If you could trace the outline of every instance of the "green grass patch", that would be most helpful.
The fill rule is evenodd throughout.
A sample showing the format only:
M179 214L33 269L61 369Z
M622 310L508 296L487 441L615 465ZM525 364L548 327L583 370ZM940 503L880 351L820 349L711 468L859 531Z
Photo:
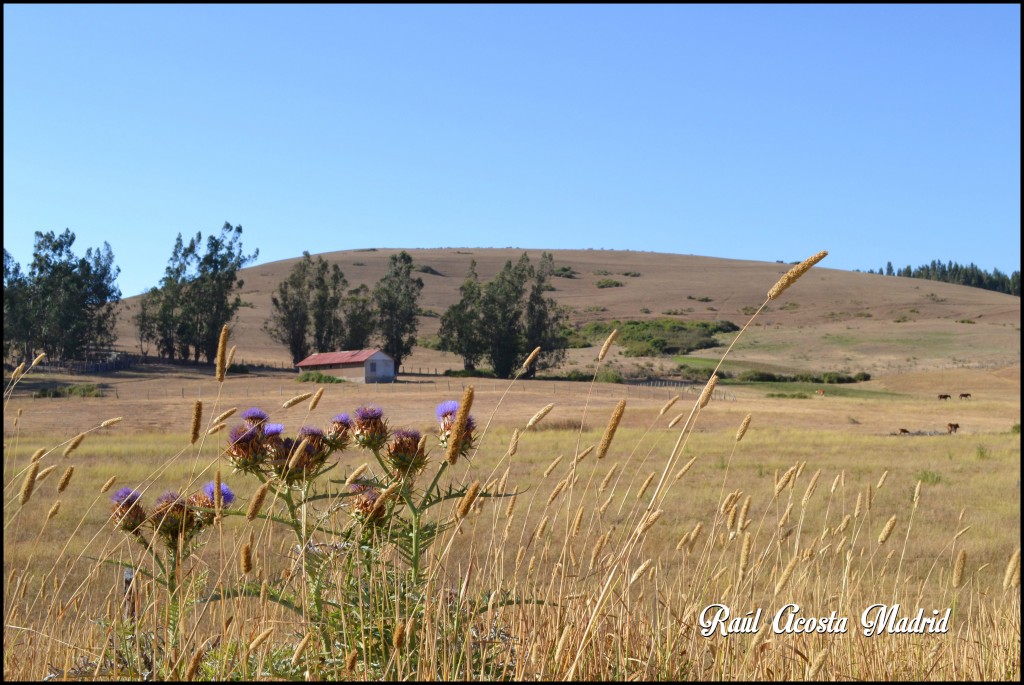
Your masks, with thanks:
M601 289L607 288L618 287L623 287L624 283L615 279L605 278L597 281L596 286Z
M664 318L641 321L637 320L602 322L591 322L569 332L570 347L587 347L604 340L613 329L619 329L617 343L623 347L625 356L631 357L685 354L694 350L715 347L719 344L714 336L718 333L735 331L739 328L730 321L681 321Z

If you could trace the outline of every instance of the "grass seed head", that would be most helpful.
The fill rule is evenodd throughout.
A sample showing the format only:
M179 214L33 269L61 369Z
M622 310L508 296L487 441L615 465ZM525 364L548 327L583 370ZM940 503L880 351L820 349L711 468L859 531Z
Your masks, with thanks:
M81 443L85 436L85 433L78 433L65 448L63 451L63 456L68 457Z
M829 254L827 251L822 251L805 260L792 268L776 282L776 284L768 291L768 299L773 300L777 298L811 268Z
M227 345L229 334L229 328L227 324L224 324L220 333L218 344L216 359L216 380L222 383L225 379L227 367L226 361Z
M314 411L324 393L324 388L320 386L317 390L310 401L308 411L310 412Z
M744 436L749 426L751 419L751 415L747 414L744 419L736 433L735 442L740 442Z
M894 529L896 522L896 515L892 515L887 522L881 532L878 539L878 544L881 545L885 543Z
M454 417L446 450L446 462L453 467L463 452L464 443L470 444L466 441L471 439L470 411L474 396L474 386L470 385L465 388Z
M191 423L190 438L190 444L195 444L199 437L202 415L202 403L200 400L196 400L194 404Z
M701 394L699 400L699 405L702 409L707 406L712 396L718 380L718 374L713 374L708 381Z
M302 393L291 398L283 403L282 407L287 409L311 397L314 393L312 391L308 392Z
M536 359L541 351L541 347L537 346L531 353L523 363L521 368L520 373L525 373L533 363Z
M456 510L457 518L462 519L467 516L474 501L478 495L481 485L480 480L475 480L469 487L466 492L460 500Z
M261 486L254 494L248 507L246 516L247 520L251 521L259 515L261 509L270 486L270 482L268 481Z
M59 482L58 481L57 492L59 493L63 492L67 487L70 481L74 471L74 466L68 466L62 476Z
M626 405L626 400L619 400L610 418L598 448L596 459L603 459L606 455L621 419Z
M1020 559L1021 550L1019 547L1011 556L1004 572L1003 583L1003 587L1004 591L1019 583Z
M529 429L536 425L541 420L554 408L555 404L554 403L550 403L536 413L531 418L526 425L525 429Z
M966 559L966 550L961 549L956 558L953 569L951 581L954 588L959 588L963 583L963 578Z
M618 334L618 329L613 329L613 330L606 339L599 353L598 358L599 362L603 361L612 343L616 338Z

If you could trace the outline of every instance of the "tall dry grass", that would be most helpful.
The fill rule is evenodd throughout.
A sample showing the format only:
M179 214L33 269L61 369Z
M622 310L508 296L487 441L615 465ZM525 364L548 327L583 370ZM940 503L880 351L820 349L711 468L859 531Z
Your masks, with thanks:
M757 415L747 416L729 434L695 435L715 385L715 376L691 406L669 422L670 401L644 427L622 430L629 402L590 419L605 427L597 434L583 429L591 409L589 392L577 431L544 431L549 404L506 436L491 427L501 404L488 416L474 415L471 392L438 410L438 433L425 441L366 408L316 431L300 431L323 393L299 395L268 410L260 434L265 447L279 422L295 440L282 452L248 452L244 430L228 430L233 411L217 398L194 406L192 420L160 465L143 473L133 464L106 478L71 467L82 443L115 427L107 420L28 458L5 445L4 538L33 540L29 553L4 567L4 672L7 679L185 679L503 680L920 679L1020 680L1019 529L984 532L1005 555L982 564L964 550L975 532L961 511L955 527L937 528L931 513L944 506L925 483L899 494L888 470L855 476L853 467L833 473L805 458L775 470L770 480L739 476L737 464L759 429ZM949 617L946 632L864 635L861 616L874 605L899 606L901 616ZM722 456L711 487L694 476L704 467L699 449L716 442ZM765 304L790 289L824 252L791 269L769 292ZM149 515L140 523L123 491L111 502L114 485L134 490ZM188 504L153 504L169 479ZM777 620L815 618L814 630L774 630ZM545 453L534 477L521 482L525 453ZM680 500L701 501L688 521L673 520ZM735 620L726 636L709 621L727 610ZM19 368L5 390L5 409L13 387L31 368ZM43 482L41 472L59 464L64 476ZM202 500L203 484L212 483L212 497ZM57 550L40 564L38 553Z

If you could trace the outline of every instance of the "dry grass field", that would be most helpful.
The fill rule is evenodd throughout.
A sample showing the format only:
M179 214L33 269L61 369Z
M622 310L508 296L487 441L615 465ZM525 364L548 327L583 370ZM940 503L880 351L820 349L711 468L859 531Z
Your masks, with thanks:
M59 376L37 367L4 388L4 678L464 680L637 679L1020 680L1020 298L932 282L836 271L816 266L758 316L730 354L722 369L869 372L873 380L848 385L774 384L718 383L701 408L701 387L648 387L535 380L502 381L411 375L387 386L327 385L313 409L308 398L285 408L288 399L318 386L296 383L292 371L254 371L217 382L212 369L152 364L97 377ZM577 278L555 280L557 301L574 308L573 320L646 318L693 306L685 318L724 318L742 325L789 265L655 254L555 250L555 266L572 266ZM228 430L205 434L217 414L237 407L226 428L240 424L242 411L259 406L291 436L302 426L328 427L334 415L370 405L381 406L390 429L412 428L427 436L427 463L417 479L401 480L388 470L390 450L349 447L329 457L334 470L273 492L256 517L245 516L263 478L232 470ZM194 493L218 472L238 499L200 533L192 555L150 536L151 552L111 524L111 495L120 487L138 488L147 511L165 490ZM415 260L445 275L426 275L422 306L440 313L452 301L471 258L485 281L521 250L409 250ZM230 339L247 361L287 362L286 354L259 331L271 290L296 260L247 268L245 294L255 305L242 311ZM860 614L875 603L950 613L948 631L863 636ZM472 388L475 447L451 466L438 442L435 406L464 396ZM359 518L344 481L364 462L363 482L404 483L385 519ZM701 635L701 609L720 602L740 616L761 607L765 615L757 634ZM801 615L850 617L847 632L778 632L771 618L789 602L801 605ZM330 253L353 285L378 279L390 250ZM571 365L582 370L673 363L624 357L614 344L599 363L597 347L572 351ZM33 399L35 389L95 382L103 397ZM458 368L453 356L417 348L406 369ZM126 615L120 563L141 575L135 617ZM596 289L603 271L619 275L623 288ZM203 407L194 445L189 438L197 399ZM421 555L403 556L411 540L427 540ZM717 361L724 346L691 356ZM423 317L421 332L429 336L438 319ZM130 328L120 342L130 350Z

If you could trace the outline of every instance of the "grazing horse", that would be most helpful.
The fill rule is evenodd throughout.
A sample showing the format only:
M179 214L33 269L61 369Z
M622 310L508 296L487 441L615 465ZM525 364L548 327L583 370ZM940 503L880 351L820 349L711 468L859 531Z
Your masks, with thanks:
M951 423L947 424L947 434L952 434L956 433L959 428L959 423Z
M910 434L910 432L909 430L904 428L900 428L899 431L900 434Z
M960 399L970 399L971 397L971 393L960 393L959 398Z
M823 389L817 389L816 392L816 394L821 396L825 396L825 390Z
M939 394L938 397L939 400L946 400L951 399L951 395L947 394Z

